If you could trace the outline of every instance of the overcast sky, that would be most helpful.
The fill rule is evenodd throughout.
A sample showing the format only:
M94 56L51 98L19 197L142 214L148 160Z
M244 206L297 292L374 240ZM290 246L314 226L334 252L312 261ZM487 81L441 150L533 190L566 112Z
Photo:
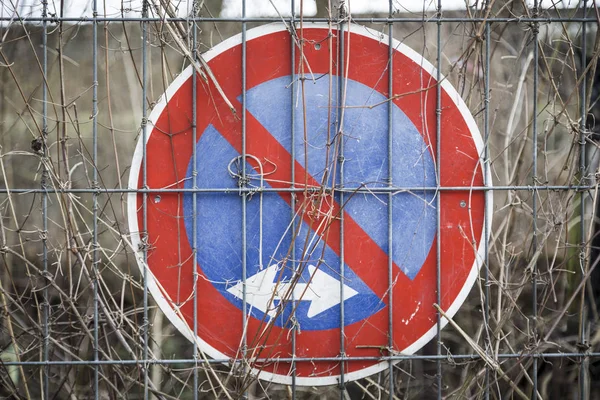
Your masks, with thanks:
M277 16L277 10L283 15L289 15L291 0L246 0L247 17L266 16ZM15 9L22 16L41 16L42 0L0 0L0 15L5 18L15 16ZM122 7L126 10L125 15L130 16L140 16L142 0L97 0L99 14L104 15L104 4L106 4L106 16L118 16ZM388 0L347 0L352 14L357 14L373 12L388 12ZM92 17L92 0L65 0L65 17ZM412 0L392 0L396 10L407 12L421 12L425 9L430 11L435 8L438 0L427 0L423 2ZM221 17L240 17L242 0L225 0L221 12ZM465 1L474 4L475 0L442 0L442 7L446 10L465 9ZM576 7L579 0L542 0L542 6L549 7L554 1L561 7ZM177 7L179 16L185 16L189 13L188 8L193 0L179 0L172 3ZM304 0L304 15L309 16L316 14L316 5L315 0ZM59 14L60 0L48 0L50 13ZM295 4L298 12L300 0L296 0ZM533 0L527 0L527 2L533 4Z

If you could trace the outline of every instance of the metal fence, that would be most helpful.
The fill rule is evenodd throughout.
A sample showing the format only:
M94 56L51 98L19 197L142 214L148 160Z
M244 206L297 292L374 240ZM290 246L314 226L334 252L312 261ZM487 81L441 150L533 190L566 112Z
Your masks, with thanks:
M143 0L141 10L125 3L111 14L107 5L91 0L89 17L65 17L67 4L41 1L38 14L21 14L19 4L3 1L0 53L0 206L2 271L0 277L0 395L9 398L340 398L344 399L455 398L600 398L598 307L600 280L598 273L596 117L600 115L597 73L599 12L594 1L548 4L488 1L448 12L439 0L432 11L410 12L392 0L387 13L354 16L351 3L316 2L317 16L304 16L294 0L275 17L247 17L250 4L240 2L241 17L218 17L220 2L195 2L183 18L180 5L169 1ZM272 196L289 196L292 230L315 208L301 208L305 199L332 200L330 222L338 224L341 283L345 280L344 256L355 243L343 234L350 224L341 210L356 193L384 202L387 249L394 248L394 236L408 225L393 222L394 198L409 192L424 197L433 205L434 237L431 244L434 269L427 295L435 336L415 353L397 346L398 308L383 307L382 343L364 353L350 347L352 330L345 331L344 291L353 290L340 283L340 329L334 356L305 355L295 346L299 335L312 335L297 322L281 326L291 346L290 354L258 356L265 348L247 336L251 319L260 320L248 304L252 237L252 207L258 206L261 268L263 225L278 217L263 211ZM393 106L404 94L395 92L394 50L405 43L434 65L433 86L424 89L434 101L431 157L436 177L432 185L401 187L391 181L395 152L384 153L389 176L381 186L344 185L344 144L328 153L341 166L342 184L310 184L297 178L294 138L306 113L291 112L291 176L280 186L262 170L277 163L256 159L247 148L251 131L248 94L254 89L247 73L262 66L247 50L251 28L279 22L288 36L291 99L300 99L312 72L301 60L307 48L316 46L302 35L316 22L347 33L355 23L387 35L384 101L389 148L394 147ZM200 283L212 280L199 261L200 223L200 199L219 196L210 209L237 216L228 206L234 200L242 213L233 243L239 244L241 274L239 321L215 318L214 325L239 334L239 346L229 358L208 357L197 320L214 315ZM212 87L211 102L230 101L220 90L235 78L223 77L204 62L205 52L239 33L239 105L229 106L233 116L217 113L216 119L232 118L239 131L240 147L231 187L203 186L202 156L196 155L203 109L199 92ZM462 249L480 271L460 310L449 311L444 295L444 272L461 267L443 260L458 260L442 235L463 233L445 225L443 194L466 196L461 207L473 217L471 198L480 198L482 239ZM473 116L483 140L472 185L445 184L441 176L453 167L441 151L449 110L443 101L444 81L453 85ZM162 107L168 116L169 85L186 74L203 77L190 80L187 127L174 122L164 141L147 150L151 131L170 125L152 113ZM298 372L301 365L331 365L336 382L308 384ZM340 34L331 59L343 79L346 63L355 63ZM280 298L294 320L299 301L296 287L303 281L288 277L288 298ZM285 364L289 378L285 385L255 378L256 373L275 368ZM151 154L169 155L180 132L191 148L178 168L176 153L168 161ZM389 304L398 279L390 249L384 269ZM386 362L375 374L353 380L352 367ZM155 174L189 168L188 179L178 176L148 181L148 170ZM162 274L149 269L158 247L166 260ZM302 256L287 258L294 272L309 267ZM190 288L170 299L166 281ZM345 107L334 107L341 139L351 138L340 127ZM259 329L271 330L275 323L264 316ZM167 230L171 225L193 237L184 244L183 233ZM186 305L189 327L178 311ZM346 89L342 81L335 89L342 98ZM174 206L169 216L160 204ZM171 309L170 320L164 319L163 309ZM133 219L139 231L130 231ZM190 258L181 250L190 246Z

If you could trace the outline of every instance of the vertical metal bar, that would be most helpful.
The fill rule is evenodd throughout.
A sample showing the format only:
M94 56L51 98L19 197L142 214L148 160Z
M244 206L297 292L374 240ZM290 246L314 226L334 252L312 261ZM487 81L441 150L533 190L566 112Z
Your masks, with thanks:
M98 134L97 130L98 124L97 118L98 112L98 44L98 21L97 0L92 0L93 20L93 43L92 54L93 76L92 101L92 144L93 172L92 185L96 190L93 194L93 210L92 267L94 302L94 330L93 334L94 338L94 360L96 363L94 366L94 398L98 400L99 394L99 366L97 362L99 359L99 339L98 335L99 327L99 317L98 312L99 302L98 295L99 297L98 276L99 272L98 265L99 261L98 252L98 191L99 187L98 176Z
M242 19L243 17L241 37L242 35L242 97L242 108L241 112L242 132L242 180L244 187L246 186L247 174L246 164L247 150L246 112L247 58L247 41L246 43L247 23L245 22L246 12L246 0L242 0ZM248 321L247 310L247 288L246 284L247 276L247 193L242 194L242 270L243 296L242 300L243 304L243 310L242 315L243 319L242 356L246 359L247 351L247 325ZM247 364L248 363L244 362L244 372L246 372ZM245 393L243 398L246 398Z
M192 254L193 276L193 333L194 337L193 348L194 365L193 378L193 399L197 400L199 389L198 368L199 354L198 343L196 339L198 336L198 299L197 284L199 278L197 260L197 198L198 194L195 190L198 189L197 174L198 176L197 165L197 75L196 70L192 68L192 171L192 186L194 190L192 194ZM192 38L192 50L193 62L197 64L197 22L191 21L193 33ZM192 7L192 16L196 16L196 10Z
M290 105L291 119L291 146L290 150L291 162L291 175L290 180L292 189L296 188L295 181L295 163L296 159L295 144L295 138L296 134L295 125L296 121L295 114L295 100L297 83L296 82L295 63L296 47L293 35L295 34L295 0L291 0L291 14L290 25L292 29L290 33L291 61L291 81L290 85L291 93L291 101ZM297 336L296 309L294 290L292 290L291 297L292 295L293 314L292 318L293 322L292 331L292 361L291 365L292 371L292 377L291 396L292 400L296 399L297 372L296 370L297 364L295 360L297 349ZM291 195L291 208L292 232L296 232L296 222L295 218L296 202L296 195ZM291 240L292 270L297 271L298 265L295 254L296 251L295 238L293 234Z
M539 63L538 34L539 26L536 19L533 23L533 43L534 47L533 52L534 57L533 94L532 147L533 166L532 171L532 184L534 188L537 185L537 158L538 128L537 123L538 109L537 105L538 95L538 69ZM537 286L538 266L535 262L532 269L532 307L533 327L534 343L537 343L538 337L538 326L537 297L538 299ZM537 191L534 189L532 203L533 225L532 248L532 252L534 255L538 248L537 228ZM538 357L533 357L533 390L532 397L536 397L538 385ZM539 15L539 5L538 0L534 0L534 5L533 14L535 20Z
M388 207L388 271L388 351L389 355L394 349L394 342L393 315L394 311L393 302L393 254L393 244L394 242L392 224L393 226L393 193L389 192L387 201ZM392 100L387 102L388 124L388 186L393 188L393 109L394 105ZM391 21L388 25L388 96L391 100L393 96L393 56L394 52L393 39L393 24ZM394 398L394 362L390 359L388 367L389 383L388 387L390 400ZM389 17L392 18L393 14L393 0L389 0Z
M43 24L42 48L43 46L43 62L42 66L43 70L42 99L42 138L42 157L47 157L47 152L48 118L47 100L48 92L47 80L48 64L47 21L44 19ZM47 209L48 201L48 195L45 191L47 187L48 171L44 162L43 167L41 180L42 198L42 228L43 232L42 239L42 261L44 276L47 276L48 270L48 248L47 243L48 221ZM50 310L48 284L47 283L43 291L44 303L42 328L43 342L43 361L49 361L49 339L50 335L49 322ZM43 388L42 398L46 400L50 398L49 383L49 366L44 366L42 370ZM47 0L42 0L42 17L46 19L48 12L48 4Z
M441 31L442 1L438 0L437 7L437 45L436 68L436 167L436 173L437 187L441 186L441 115L442 111L441 104ZM439 191L436 196L436 297L436 301L439 306L443 307L441 300L441 230L441 194ZM437 374L436 372L437 396L438 400L442 399L442 367L441 358L436 359ZM438 310L437 314L436 345L436 353L439 357L442 351L441 342L441 329L442 317Z
M485 43L484 88L485 92L484 103L484 133L483 176L484 187L490 185L488 178L489 165L488 161L489 121L490 85L490 42L491 38L490 29L490 22L485 22ZM489 335L489 317L490 302L489 279L489 250L488 235L490 230L488 216L488 196L486 193L484 201L485 202L484 217L484 247L485 251L484 260L484 294L485 298L484 313L484 322L488 332L486 336L488 342L485 347L486 353L491 347L491 339ZM486 364L485 381L485 399L488 400L490 396L490 370ZM489 1L486 1L486 6L489 7Z
M343 128L343 123L345 102L344 83L345 78L344 74L345 68L345 37L344 33L345 25L342 18L339 24L339 58L338 63L339 67L338 82L338 99L337 103L339 112L338 128L336 134L338 135L339 145L340 183L340 200L339 204L343 206L345 204L344 187L344 151ZM344 212L342 208L340 212L340 290L340 356L345 358L345 331L344 327L345 323L344 291L345 273L344 275L345 253L345 248L344 244L345 240L344 230L345 226ZM345 394L346 390L345 383L345 365L346 361L341 361L340 366L340 399L345 399ZM343 11L343 5L339 10Z
M580 130L579 137L580 153L579 168L581 176L580 184L586 182L586 121L587 109L586 105L587 97L587 73L583 72L585 77L581 80L580 93ZM586 265L582 270L587 270L586 249L586 230L585 226L586 208L586 193L581 192L580 200L580 233L581 237L580 252L580 261ZM587 379L587 374L588 360L584 357L580 364L579 377L580 399L588 399L587 387L586 383ZM587 308L585 305L585 298L586 290L584 287L581 291L582 308L580 330L580 343L585 345L587 334L586 330L587 320ZM582 27L581 34L582 38L581 43L581 71L585 71L587 66L587 30L586 23L582 21ZM587 0L583 0L583 16L585 17L587 13Z
M143 150L142 155L142 172L143 188L148 190L147 179L147 76L148 72L147 61L148 22L144 20L142 22L142 123L141 127L142 131ZM144 261L143 280L143 319L142 330L143 352L143 377L144 399L148 399L149 391L148 360L149 334L148 329L149 325L148 310L148 268L147 264L148 258L148 248L144 245L143 254ZM147 235L148 217L147 208L148 192L142 193L142 213L143 225L142 229L145 240L149 239ZM149 5L147 0L143 0L142 7L142 18L148 18L148 9Z

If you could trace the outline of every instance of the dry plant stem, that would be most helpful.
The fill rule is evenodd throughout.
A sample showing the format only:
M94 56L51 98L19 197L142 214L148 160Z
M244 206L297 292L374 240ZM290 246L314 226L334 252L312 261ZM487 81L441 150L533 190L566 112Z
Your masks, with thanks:
M18 258L30 268L35 271L37 275L45 277L51 286L56 290L58 294L68 302L71 309L72 309L86 334L89 339L93 340L93 335L88 328L84 318L79 311L77 305L74 301L73 298L63 291L58 285L50 274L46 274L41 270L37 268L34 264L25 257L13 250L9 247L5 247L0 250L1 252L11 254ZM104 356L107 356L104 351L100 349Z
M568 121L573 121L569 116L567 105L568 106L571 102L572 97L578 95L580 86L582 81L587 75L592 68L592 64L589 64L585 69L580 77L576 79L574 86L575 90L571 92L568 98L564 102L557 87L554 79L549 80L555 93L556 93L562 107L558 114L553 117L557 122L564 113L567 117ZM539 48L541 59L543 62L549 76L552 76L552 72L543 48L539 42L535 44ZM563 170L569 170L569 182L572 178L574 173L574 168L566 168ZM546 136L550 136L558 124L556 122L547 133ZM576 70L574 56L571 51L570 53L573 65L571 69ZM524 7L523 7L527 17L531 17L529 10L523 2ZM592 57L597 59L600 49L596 49ZM566 37L569 38L568 33L566 33ZM536 119L538 116L534 116Z
M590 259L592 247L590 244L593 236L595 225L593 221L595 220L598 203L598 185L596 185L594 190L592 214L590 220L592 223L589 224L586 238L582 238L582 243L587 244L585 247L585 257L583 263L583 270L585 276L590 269ZM588 315L585 311L585 290L581 290L580 301L579 323L580 337L584 329L584 324L588 322L583 319ZM594 82L594 79L590 79L587 89L584 109L588 111L592 92L591 86ZM586 69L590 69L589 74L594 77L597 61L597 57L593 57L591 61ZM592 300L596 318L597 316L597 312L593 298L593 292L590 281L588 279L586 286ZM596 39L593 52L598 53L600 40L600 29L597 29ZM582 115L581 118L584 124L588 115ZM600 165L594 175L595 176L599 176L600 172ZM581 224L585 223L583 214L581 217ZM583 153L580 157L586 157ZM589 340L589 330L587 333ZM580 196L584 196L583 192ZM587 72L584 76L587 76Z
M524 376L528 383L533 387L534 383L531 377L528 373L527 371L527 367L523 365L523 363L518 361L517 364L519 366L520 372L520 376ZM512 353L516 353L515 349L514 348L508 339L508 335L503 335L502 339L506 344ZM537 396L540 400L544 400L543 399L540 393L538 391ZM520 378L520 377L516 379L517 383Z
M372 398L375 399L381 399L381 392L383 392L386 396L386 397L390 395L388 389L382 386L378 383L374 381L371 377L368 377L364 379L371 385L375 386L379 392L380 392L378 397L377 398L373 396L370 392L368 392L366 387L362 385L360 385L359 381L355 381L354 383L358 385L364 392ZM401 400L394 394L392 394L392 399L395 400Z
M568 66L571 70L576 71L577 69L577 63L575 59L575 55L573 50L576 46L571 39L571 36L567 27L564 22L561 22L562 35L568 43L568 55L570 63ZM540 50L540 54L544 63L544 65L549 76L553 91L563 107L565 107L565 103L563 102L557 87L555 81L554 77L552 75L551 62L548 62L548 57L546 56L542 46L539 46ZM561 14L559 9L556 7L554 8L560 18ZM567 113L567 118L570 122L572 120ZM578 91L580 87L576 86L575 90Z
M121 173L115 134L113 118L111 95L110 75L109 60L109 36L108 21L105 21L104 25L105 41L105 61L106 99L108 111L109 123L109 128L111 135L115 160L116 173L118 181L118 188L122 188ZM123 215L125 215L124 200L124 193L121 196L121 211ZM107 9L106 4L106 0L104 0L104 16L107 17L106 12Z
M586 106L586 110L590 109L591 98L593 91L592 89L594 85L596 85L595 79L591 78L587 83L586 94L586 100L585 98ZM594 77L597 69L598 61L598 57L592 57L589 63L589 76ZM593 54L599 54L600 50L600 29L597 29L594 43ZM596 14L597 24L600 24L600 12L597 7L594 0L594 6Z
M578 91L574 89L570 94L560 111L554 116L555 120L559 120L563 114L568 114L567 106L571 103L572 98L576 95ZM582 71L581 75L574 84L575 87L579 87L587 75L591 71L592 64L590 64ZM562 176L562 172L565 170L569 171L568 181L572 180L575 173L575 168L564 168L560 175L558 177L559 180ZM558 124L554 124L545 136L550 136L553 132ZM596 58L600 56L600 49L596 51L591 57ZM569 120L572 126L576 123L569 119ZM575 142L574 140L573 146L575 146ZM539 116L533 116L537 118Z
M596 223L595 225L593 222L595 220L598 203L598 185L596 185L593 195L592 208L592 213L590 217L591 222L588 227L587 237L582 239L582 243L587 244L585 247L585 257L583 261L583 271L584 277L588 273L590 266L592 246L591 245ZM585 307L585 297L586 291L581 289L580 297L579 320L580 337L586 321L584 319L587 315L584 309ZM592 303L594 303L593 291L590 281L588 279L586 285ZM600 172L600 166L595 175L596 177ZM597 311L594 304L594 311L596 311L595 315L597 316ZM584 223L582 215L580 223ZM587 334L589 335L589 330Z
M218 383L220 388L224 394L229 400L233 400L228 391L224 383L220 379L215 370L214 370L205 353L201 351L200 354L208 367L207 368L214 377ZM129 249L134 250L134 247L131 242L127 239L125 235L122 235L122 239L127 245ZM180 314L178 309L174 310L178 317L184 320L184 316ZM145 262L142 258L138 258L137 262L144 264ZM188 334L193 336L192 330L188 327ZM163 287L159 288L164 291ZM146 264L145 268L149 268ZM152 385L152 382L149 383Z
M3 294L2 299L4 308L7 314L6 321L14 351L18 361L20 361L20 349L16 340L12 324L12 319L8 310L6 300ZM7 184L7 197L12 216L16 229L18 229L19 225L10 190ZM31 398L29 390L29 386L27 376L24 372L23 366L21 364L19 368L24 384L25 395L29 399ZM0 166L3 178L5 182L8 182L4 161L4 156L0 153ZM0 227L2 231L3 243L3 247L7 247L4 223L1 221L3 217L0 215ZM34 296L38 320L40 325L42 320L41 315L40 308L38 303L37 296ZM25 248L21 235L19 235L19 243L23 259L26 258ZM25 268L28 276L32 276L28 266L26 263ZM7 259L3 256L7 268L8 268Z
M283 311L283 307L279 307L274 317L270 320L266 322L266 315L261 321L261 325L264 325L263 330L257 333L250 343L249 347L253 349L252 353L244 360L247 366L257 369L256 366L252 366L252 360L261 357L264 350L267 348L265 344L269 338L274 326L273 322ZM281 297L281 302L285 303L291 299L293 290L301 275L306 263L299 261L300 266L290 282L290 289ZM275 294L282 280L283 268L279 275L274 289L268 304L273 304L275 300ZM249 371L244 377L243 391L247 390L248 386L255 380L252 376ZM291 258L292 245L290 247L287 254L284 258L283 265ZM296 229L292 236L293 239L297 237L300 228L300 224L296 224ZM305 212L306 206L300 206L300 213ZM297 304L292 311L292 316L298 306ZM284 324L285 325L291 322L289 318ZM283 335L283 332L280 332L279 336L276 340ZM272 357L270 352L265 358ZM305 248L302 254L306 254L307 249ZM229 379L233 371L230 371ZM306 243L310 242L307 237ZM309 286L312 276L307 285ZM304 291L300 297L301 299L304 294ZM304 259L305 255L300 258Z
M19 258L37 273L38 275L46 277L50 284L58 293L63 298L68 302L71 308L76 315L89 340L93 341L94 336L87 326L85 319L81 314L72 296L66 293L60 288L51 275L47 275L27 259L8 247L4 247L0 252L12 254ZM130 355L137 360L137 356L124 337L120 329L115 323L111 315L110 311L106 306L103 299L99 296L98 303L104 316L121 344ZM78 250L73 249L74 254L82 266L82 270L90 285L93 281L91 275L87 269L85 261ZM98 349L106 359L112 358L101 348ZM152 382L149 382L152 390L158 393ZM140 366L143 372L144 366Z
M61 204L65 221L65 225L67 237L68 261L70 288L69 299L73 299L73 281L70 255L73 253L80 263L82 272L91 285L93 280L86 266L86 263L79 250L82 246L77 243L77 236L81 235L77 233L75 219L73 215L74 209L70 200L72 196L62 193L57 198L62 199L59 203ZM109 312L103 299L99 297L98 303L107 321L117 336L119 341L131 356L136 358L135 352L131 348L123 336L121 331L115 323ZM65 165L67 176L68 180L68 166ZM155 389L151 381L150 385L154 391ZM66 162L66 150L64 154ZM61 95L64 99L63 94Z
M20 95L35 126L37 131L38 135L41 135L42 131L35 117L34 112L28 99L25 95L21 86L18 81L11 63L9 61L5 55L1 47L0 48L0 55L4 61L3 62L7 65L5 66L8 70L16 85Z
M531 258L528 264L525 268L525 272L515 294L511 296L507 294L506 298L510 301L510 303L502 319L498 321L495 329L496 335L510 319L515 309L520 310L517 301L525 287L526 282L529 282L531 277L531 272L534 266L538 261L539 257L543 254L544 250L543 247L548 238L551 233L547 232L544 238L540 239L538 249ZM505 289L499 288L503 291Z
M32 41L31 36L28 29L22 29L26 37L33 56L35 60L42 79L42 84L35 88L34 94L38 90L41 85L45 85L48 90L48 94L50 98L50 102L54 110L55 115L58 115L55 102L48 81L34 45ZM36 122L36 118L33 118L32 110L30 107L29 101L24 98L19 82L16 79L15 75L11 72L11 74L16 85L20 91L26 107L36 124L40 137L45 141L46 137L40 129ZM17 8L12 7L16 17L21 21L21 16ZM6 35L8 35L9 29L5 29L5 34L0 43L4 42ZM6 61L6 58L0 47L0 54ZM12 64L8 64L8 68L12 67Z
M115 234L119 236L122 241L130 250L134 250L132 243L128 240L126 236L116 229L109 223L101 218L99 218L99 222L104 224L107 229L111 231ZM208 359L204 352L201 352L201 356L208 366L208 369L214 377L225 394L228 399L233 400L229 394L225 386L216 373L212 366L208 361ZM75 210L79 213L81 209L86 210L90 216L93 212L82 203L78 202L79 207L76 207ZM141 285L136 285L136 289L141 289ZM144 263L144 259L139 259L138 262ZM183 319L184 318L183 314L178 316ZM150 268L147 265L146 268ZM178 313L177 309L175 313Z
M457 331L465 340L474 351L481 357L483 361L511 386L517 395L524 400L528 400L529 398L503 371L497 361L493 359L474 341L464 332L460 326L453 321L442 309L438 304L432 304L436 309Z
M156 356L161 357L162 352L163 336L163 318L164 314L157 306L154 313L152 328L152 338L154 339L152 343L152 353ZM162 377L162 368L158 365L153 365L151 372L151 377L150 381L153 382L154 386L160 391L161 387Z
M143 85L135 60L133 53L132 47L130 43L129 36L127 33L127 27L124 21L122 24L123 33L123 37L124 37L127 44L127 48L126 52L129 53L130 58L138 81L139 86L142 87ZM124 15L125 10L121 9L121 15ZM132 101L132 106L135 102ZM147 98L146 101L150 102Z
M167 29L172 36L178 48L194 68L197 73L202 77L205 82L211 81L229 108L231 112L235 114L236 112L235 108L224 92L209 66L200 54L197 55L197 59L195 59L188 47L184 41L185 37L181 38L181 33L177 33L172 27L169 21L164 20L164 23ZM176 15L170 4L166 4L166 8L155 0L150 0L154 8L158 10L165 9L162 18L165 19L167 15L174 18Z
M561 321L564 316L579 293L580 290L587 285L587 283L596 267L600 262L600 258L595 260L588 270L582 278L579 284L572 294L560 313L555 319L555 321L544 337L543 341L545 342L549 341L551 335Z
M514 169L512 174L508 172L511 161L509 148L512 141L512 137L514 133L515 114L520 114L522 107L518 107L521 101L521 94L530 64L533 59L533 52L530 52L527 56L519 78L515 95L512 108L510 112L510 116L508 121L504 143L503 153L505 154L505 160L504 162L505 166L506 182L510 184L514 175Z
M64 353L70 356L75 360L79 361L83 361L83 360L66 347L62 341L57 340L54 336L50 336L49 339L56 348L60 350L64 351ZM0 281L0 292L11 302L13 306L17 308L23 315L27 315L27 311L23 307L20 301L11 297L9 293L3 288ZM33 325L29 326L25 321L19 321L21 328L28 331L33 329L39 332L43 331L41 325L36 322L33 318L29 318L29 322Z
M67 120L64 67L63 46L63 24L61 20L58 27L59 40L58 45L59 78L60 86L61 118L58 123L57 136L57 143L59 143L59 150L57 156L57 174L59 182L61 188L70 189L71 187L70 180L67 144ZM63 196L63 200L66 207L65 234L65 242L68 250L72 245L72 233L71 222L69 217L72 213L72 206L68 196ZM67 264L69 280L70 295L73 295L72 291L73 287L72 280L72 265L71 252L67 252ZM64 4L64 0L61 0L60 7L61 17L63 14ZM64 165L64 180L61 171L61 154Z
M501 228L503 232L502 245L502 249L499 253L499 263L500 275L498 281L498 292L496 306L496 320L497 322L502 320L502 301L505 288L505 277L507 265L506 259L506 255L508 244L508 236L509 228L514 213L512 208L511 208L506 219L506 225ZM499 353L500 340L496 340L495 353L496 357ZM507 195L509 205L512 201L512 192L510 190ZM498 329L493 335L497 339L502 329Z
M10 337L14 353L17 361L21 362L20 352L20 348L16 340L16 336L14 331L13 326L12 318L9 311L8 304L6 300L5 291L1 279L0 281L0 298L2 302L2 307L4 310L5 319L6 323L6 328ZM26 397L29 399L31 398L29 393L28 386L27 377L24 371L22 363L18 368L22 378L24 382L24 388L26 393ZM8 264L5 255L2 256L5 262L5 268L8 268ZM15 397L18 398L18 394L13 391ZM8 379L11 379L9 375ZM13 390L11 387L11 391Z

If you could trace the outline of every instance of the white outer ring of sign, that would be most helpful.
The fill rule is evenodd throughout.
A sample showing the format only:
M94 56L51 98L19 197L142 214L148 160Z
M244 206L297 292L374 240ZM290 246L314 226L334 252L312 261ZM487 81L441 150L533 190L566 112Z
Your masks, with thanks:
M147 287L157 304L176 328L189 340L196 343L203 358L207 356L220 360L231 359L199 337L195 336L193 331L178 313L171 307L166 294L148 267L147 269ZM485 259L485 246L491 231L492 191L487 189L485 199L485 222L488 228L488 238L484 238L487 230L483 228L475 261L465 282L457 297L445 312L449 318L454 316L468 295L477 277L479 270ZM448 80L441 75L441 86L458 108L468 127L480 157L478 168L482 166L483 160L484 144L477 126L467 106ZM127 208L132 247L136 255L136 260L142 274L146 268L139 231L137 211L137 192L129 192ZM164 110L168 101L192 75L194 69L189 65L170 85L154 107L148 119L148 124L153 126ZM411 59L433 78L437 76L436 68L411 48L394 39L392 40L393 48ZM143 160L143 137L139 138L133 155L129 178L129 190L138 189L138 182ZM340 375L329 375L331 376L296 377L296 384L300 386L321 386L338 384ZM222 42L202 55L207 62L224 52L242 43L241 33ZM389 368L389 361L385 361L360 370L343 374L346 382L363 378ZM343 30L388 44L388 35L359 25L350 24ZM288 31L283 23L274 23L251 29L246 32L246 41L281 31ZM414 353L436 336L437 326L435 323L428 331L411 345L401 351L401 355L409 355ZM291 385L293 377L253 369L252 372L261 379L277 383ZM326 23L305 24L305 29L318 28L330 28ZM487 187L491 187L491 173L488 168L486 177ZM441 328L447 325L447 320L442 317ZM146 143L151 135L146 134Z

